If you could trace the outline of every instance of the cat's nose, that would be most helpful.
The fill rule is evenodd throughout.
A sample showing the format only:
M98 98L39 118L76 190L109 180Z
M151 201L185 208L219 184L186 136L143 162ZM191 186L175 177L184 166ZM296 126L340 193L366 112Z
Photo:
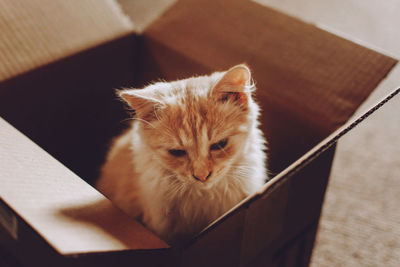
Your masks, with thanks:
M200 181L203 182L207 181L207 179L211 176L212 172L211 171L209 172L203 171L201 172L197 172L192 174L192 175L195 179Z

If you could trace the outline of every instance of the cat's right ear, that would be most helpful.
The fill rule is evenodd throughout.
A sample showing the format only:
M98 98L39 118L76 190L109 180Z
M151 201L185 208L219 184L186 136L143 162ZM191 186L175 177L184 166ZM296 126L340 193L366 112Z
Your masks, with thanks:
M134 110L137 117L148 121L156 117L155 114L156 107L160 107L163 103L155 97L154 93L148 90L144 89L126 89L117 91L117 95L125 102Z
M248 100L251 96L251 93L254 89L254 84L252 81L251 74L250 70L248 66L244 64L240 64L233 67L226 72L213 88L212 94L217 97L219 101L224 102L230 101L240 106L244 109L247 109L248 105Z

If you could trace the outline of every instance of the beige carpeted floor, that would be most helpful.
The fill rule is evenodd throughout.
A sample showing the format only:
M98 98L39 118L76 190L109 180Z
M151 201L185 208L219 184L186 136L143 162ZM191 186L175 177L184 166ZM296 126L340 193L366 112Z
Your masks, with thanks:
M400 96L397 96L374 115L339 141L324 205L320 226L312 258L312 266L400 266L400 108ZM389 93L387 88L380 87L367 102L365 106L378 100L382 94ZM400 67L395 72L400 78ZM400 87L400 82L396 85Z
M332 173L325 198L320 226L312 258L311 266L400 266L400 96L399 95L379 111L339 141L334 161ZM258 0L257 2L270 6L332 31L371 47L385 51L395 57L400 59L400 38L399 25L400 1L396 0L381 1L377 0L341 0L329 1L307 0L290 1L286 0ZM360 113L381 98L400 86L400 66L397 66L358 111Z

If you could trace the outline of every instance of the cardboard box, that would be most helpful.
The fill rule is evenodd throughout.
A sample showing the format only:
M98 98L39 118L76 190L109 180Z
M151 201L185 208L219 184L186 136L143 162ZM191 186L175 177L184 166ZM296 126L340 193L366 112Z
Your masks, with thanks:
M49 0L28 2L16 1L3 3L0 12L0 124L0 263L8 266L308 266L337 139L367 116L351 124L346 122L396 63L394 59L358 45L286 15L249 1L195 0L178 1L141 33L135 32L135 17L129 18L122 13L116 1L87 1L71 2ZM269 170L275 177L266 184L263 191L243 201L207 228L188 244L181 247L170 247L136 221L127 217L91 186L105 155L109 139L120 131L125 114L112 89L124 86L140 87L149 81L161 78L169 80L225 69L245 61L251 66L258 89L257 98L262 107L262 128L269 142Z

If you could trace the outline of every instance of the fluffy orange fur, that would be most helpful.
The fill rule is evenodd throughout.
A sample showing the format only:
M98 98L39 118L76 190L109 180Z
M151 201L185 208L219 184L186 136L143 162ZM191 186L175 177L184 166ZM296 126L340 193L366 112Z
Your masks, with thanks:
M123 90L119 94L136 112L131 128L121 136L115 139L102 170L100 179L97 184L98 189L111 199L127 213L141 220L147 226L165 240L171 243L187 240L247 196L256 192L266 180L264 145L265 141L258 127L259 108L252 98L253 85L249 68L245 65L238 65L225 72L217 72L210 75L197 77L171 82L156 83L140 90L134 89Z

